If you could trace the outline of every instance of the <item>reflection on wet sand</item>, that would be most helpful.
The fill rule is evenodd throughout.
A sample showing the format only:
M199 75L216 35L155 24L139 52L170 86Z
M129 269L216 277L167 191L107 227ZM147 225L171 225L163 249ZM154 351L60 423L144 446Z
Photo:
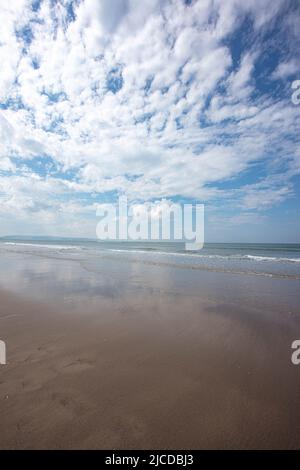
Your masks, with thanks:
M0 368L0 384L1 448L273 448L300 447L299 371L290 361L290 345L300 331L298 281L241 276L127 262L118 262L117 258L90 260L58 259L19 253L7 253L1 256L0 285L2 289L0 313L0 337L6 341L8 352L8 364Z

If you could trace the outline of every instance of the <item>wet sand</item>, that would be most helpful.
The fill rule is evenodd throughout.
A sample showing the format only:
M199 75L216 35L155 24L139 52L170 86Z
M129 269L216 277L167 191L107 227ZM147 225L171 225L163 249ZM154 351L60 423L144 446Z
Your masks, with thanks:
M300 368L291 364L291 342L300 337L300 326L298 282L214 273L191 272L183 269L131 265L114 261L103 261L96 273L68 261L48 260L14 254L3 260L0 278L0 337L7 345L7 365L0 367L0 449L114 449L300 448Z

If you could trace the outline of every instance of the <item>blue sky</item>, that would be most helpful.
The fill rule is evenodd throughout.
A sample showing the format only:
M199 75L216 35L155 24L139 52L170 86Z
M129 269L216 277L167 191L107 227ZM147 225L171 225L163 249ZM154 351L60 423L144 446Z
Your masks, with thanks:
M116 201L118 195L125 194L132 203L160 200L204 203L206 210L206 241L300 242L300 145L300 106L292 102L292 83L300 78L300 4L298 0L142 0L2 0L0 6L1 27L0 48L1 71L0 89L0 235L49 235L94 237L97 223L96 210L98 204Z

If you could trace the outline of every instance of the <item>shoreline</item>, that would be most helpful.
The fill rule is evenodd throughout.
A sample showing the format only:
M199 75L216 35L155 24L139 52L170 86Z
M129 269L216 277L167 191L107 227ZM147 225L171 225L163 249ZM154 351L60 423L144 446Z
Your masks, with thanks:
M207 449L300 448L300 406L299 402L300 368L291 364L291 343L300 333L300 317L297 309L298 293L295 283L276 279L241 278L234 276L116 262L99 261L98 272L89 271L66 260L42 259L14 254L3 259L1 286L6 282L6 290L0 290L0 338L7 344L7 365L0 367L0 416L1 420L0 449Z

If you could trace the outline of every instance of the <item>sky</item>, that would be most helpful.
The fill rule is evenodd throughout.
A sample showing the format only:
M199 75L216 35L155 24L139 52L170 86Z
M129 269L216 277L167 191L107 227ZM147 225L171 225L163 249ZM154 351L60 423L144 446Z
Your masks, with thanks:
M300 242L300 106L292 101L292 83L300 78L300 0L0 0L0 235L43 235L81 237L95 237L98 220L96 216L97 205L116 201L119 195L126 195L131 203L170 201L205 204L205 240L221 242Z

